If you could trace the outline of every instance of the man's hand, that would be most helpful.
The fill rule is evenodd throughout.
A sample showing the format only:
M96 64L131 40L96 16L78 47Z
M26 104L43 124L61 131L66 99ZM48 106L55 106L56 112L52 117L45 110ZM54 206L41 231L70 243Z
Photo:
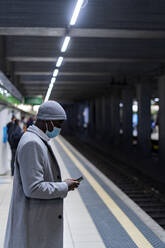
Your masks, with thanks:
M64 182L66 182L68 186L68 191L71 191L72 189L72 191L79 186L80 183L74 179L65 179Z

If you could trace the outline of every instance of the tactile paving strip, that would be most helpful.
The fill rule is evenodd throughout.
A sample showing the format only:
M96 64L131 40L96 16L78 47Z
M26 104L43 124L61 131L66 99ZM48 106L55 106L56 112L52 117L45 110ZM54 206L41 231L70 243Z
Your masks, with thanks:
M111 247L118 248L130 247L132 248L137 247L133 242L120 224L110 212L105 205L101 200L88 182L84 182L82 188L81 186L79 190L82 198L83 198L84 202L88 209L94 222L98 229L107 247ZM84 162L72 151L74 155L80 160L84 167L89 171L112 198L120 207L137 227L155 248L164 248L165 244L136 216L134 212L125 205L110 189L94 172L90 170ZM73 161L71 161L67 155L63 150L57 142L57 147L62 155L65 162L70 173L74 177L78 177L80 174L79 170L74 166Z

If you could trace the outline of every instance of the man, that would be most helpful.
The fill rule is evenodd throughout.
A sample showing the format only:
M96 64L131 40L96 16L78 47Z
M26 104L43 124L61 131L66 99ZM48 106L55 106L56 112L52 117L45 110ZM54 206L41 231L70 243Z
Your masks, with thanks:
M18 145L16 156L12 199L9 214L4 247L7 248L63 248L63 198L67 196L68 191L73 190L78 187L79 182L73 179L66 179L63 183L61 180L60 170L52 150L48 143L49 139L57 136L60 132L62 123L66 118L65 112L61 105L54 101L48 101L40 106L37 116L37 120L35 125L29 127L26 132L22 137Z
M13 177L14 173L14 165L16 150L21 137L23 135L23 131L20 127L19 124L20 126L20 121L19 119L15 119L15 123L13 125L12 130L10 134L10 146L12 153L11 168L11 174Z
M26 124L26 128L27 128L31 125L33 125L34 121L34 117L32 116L30 116Z
M13 131L15 123L16 117L13 115L10 122L7 124L7 130L8 140L11 150L12 155L11 164L11 174L13 177L14 171L14 162L13 158L16 156L13 154L12 143L13 145L12 140L12 138L11 138Z
M10 122L7 124L7 130L9 145L10 143L10 135L12 131L12 129L14 125L16 119L17 118L13 115Z

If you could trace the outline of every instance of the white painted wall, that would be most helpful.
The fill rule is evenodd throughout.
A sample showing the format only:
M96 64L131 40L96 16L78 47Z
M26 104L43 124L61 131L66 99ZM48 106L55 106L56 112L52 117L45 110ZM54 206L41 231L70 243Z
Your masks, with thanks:
M11 119L13 112L12 114L12 109L10 109L6 107L6 108L1 111L0 112L0 175L3 174L8 173L6 172L10 171L11 155L10 147L7 141L4 145L3 140L3 128ZM20 119L21 114L20 111L14 110L14 114L16 117L16 118Z

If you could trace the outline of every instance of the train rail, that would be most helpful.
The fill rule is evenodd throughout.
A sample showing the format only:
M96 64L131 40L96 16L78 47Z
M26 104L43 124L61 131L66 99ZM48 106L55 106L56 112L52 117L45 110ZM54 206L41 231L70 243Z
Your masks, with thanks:
M150 216L163 228L165 229L165 197L164 193L160 192L154 182L150 181L152 180L143 175L139 175L139 174L135 169L130 167L123 163L121 167L121 162L113 158L108 154L104 151L95 143L88 142L83 142L72 137L66 137L70 143L76 147L80 152L100 170L107 176L124 192L138 205Z

